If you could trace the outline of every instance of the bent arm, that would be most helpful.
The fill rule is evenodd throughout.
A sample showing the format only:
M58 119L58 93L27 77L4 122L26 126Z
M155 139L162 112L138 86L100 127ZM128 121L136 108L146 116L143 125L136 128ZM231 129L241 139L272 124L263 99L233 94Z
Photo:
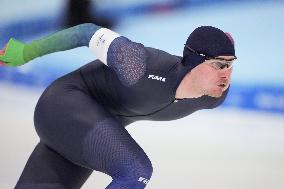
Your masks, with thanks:
M26 46L26 52L24 49L24 59L28 61L34 58L55 52L71 49L83 46L88 46L95 56L105 64L114 70L123 84L129 86L135 84L144 75L146 67L146 52L143 45L129 40L128 38L121 36L115 32L108 29L99 27L94 24L82 24L56 33L48 37L31 43Z
M146 68L146 51L144 45L132 41L108 29L100 27L94 24L88 23L75 26L55 33L47 37L30 42L32 43L25 44L12 38L8 43L4 55L0 55L0 62L2 61L9 66L20 66L36 58L52 53L77 48L77 47L88 46L97 58L114 70L123 84L129 86L138 82L144 75Z

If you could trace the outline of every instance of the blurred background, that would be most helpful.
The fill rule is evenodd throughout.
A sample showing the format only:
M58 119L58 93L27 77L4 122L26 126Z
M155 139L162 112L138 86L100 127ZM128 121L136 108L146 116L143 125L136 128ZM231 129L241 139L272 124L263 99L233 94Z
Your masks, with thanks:
M176 55L182 55L183 45L190 33L197 27L203 25L211 25L231 33L235 40L237 59L235 63L230 93L222 106L212 110L202 110L182 119L168 122L158 122L142 121L133 124L126 128L142 147L151 159L154 167L153 176L147 188L157 188L170 189L174 188L217 189L284 189L284 67L282 55L284 48L284 0L249 0L216 0L212 1L202 0L95 0L51 0L47 1L27 0L0 0L0 48L12 37L28 42L80 23L91 22L110 28L118 33L146 46L158 48ZM85 47L52 54L34 60L28 64L18 68L0 67L0 189L9 189L14 187L34 146L39 140L33 127L33 111L37 101L45 87L57 78L95 59L94 55ZM95 172L83 187L84 189L105 188L111 180L110 176Z

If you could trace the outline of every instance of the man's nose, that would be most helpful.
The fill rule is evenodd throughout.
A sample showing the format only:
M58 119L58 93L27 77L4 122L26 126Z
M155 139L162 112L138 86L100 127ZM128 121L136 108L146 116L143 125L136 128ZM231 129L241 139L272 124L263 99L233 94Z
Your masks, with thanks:
M226 67L222 69L221 69L219 73L221 78L229 79L228 78L230 77L231 73L231 69L229 69Z

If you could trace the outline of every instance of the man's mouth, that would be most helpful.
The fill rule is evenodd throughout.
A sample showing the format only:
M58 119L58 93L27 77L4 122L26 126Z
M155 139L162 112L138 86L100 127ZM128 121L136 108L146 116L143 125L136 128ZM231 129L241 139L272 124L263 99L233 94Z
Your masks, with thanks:
M222 83L217 86L221 87L226 87L227 84L226 83Z

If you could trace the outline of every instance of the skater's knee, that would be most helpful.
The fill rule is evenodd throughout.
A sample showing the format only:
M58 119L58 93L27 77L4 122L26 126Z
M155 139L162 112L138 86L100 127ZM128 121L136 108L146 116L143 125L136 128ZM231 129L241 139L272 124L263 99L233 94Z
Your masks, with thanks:
M148 183L152 175L153 169L152 165L149 159L147 158L142 160L137 159L137 160L133 162L129 161L129 165L124 167L124 169L121 169L117 170L116 174L113 175L113 182L116 183L123 183L126 189L139 188L144 188Z
M141 177L146 179L150 179L151 175L152 175L153 169L151 162L148 158L149 157L146 157L142 160L137 160L132 163L131 162L132 166L130 165L128 170L127 171L127 177L131 177L135 176L139 178Z
M128 167L128 169L124 171L119 172L119 171L113 176L113 180L110 184L106 189L115 189L119 188L128 189L144 189L148 183L152 175L153 169L151 164L150 161L146 163L134 163L133 166Z

